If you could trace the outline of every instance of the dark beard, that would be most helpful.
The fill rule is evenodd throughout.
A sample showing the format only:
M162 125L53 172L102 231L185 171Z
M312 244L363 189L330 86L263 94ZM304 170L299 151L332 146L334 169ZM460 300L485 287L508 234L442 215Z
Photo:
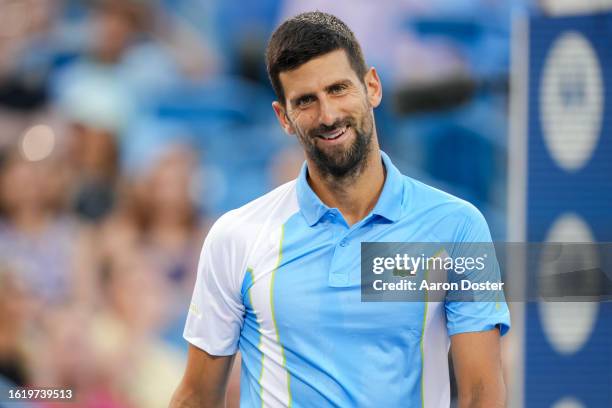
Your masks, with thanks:
M309 132L308 139L304 141L307 156L312 160L321 173L323 177L337 182L349 180L361 173L366 167L368 155L371 149L371 144L373 129L372 123L364 123L364 128L359 129L353 119L349 118L338 121L330 126L323 125ZM329 152L319 148L316 144L316 135L321 133L331 131L342 126L349 126L355 134L355 140L346 150L334 149Z

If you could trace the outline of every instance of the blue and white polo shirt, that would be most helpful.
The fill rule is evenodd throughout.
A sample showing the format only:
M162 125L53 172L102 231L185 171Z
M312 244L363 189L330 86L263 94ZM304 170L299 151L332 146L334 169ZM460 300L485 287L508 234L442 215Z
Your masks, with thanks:
M241 407L448 407L450 398L447 355L451 336L458 333L489 330L499 326L502 335L510 328L508 306L485 302L361 302L360 242L491 242L487 223L480 212L469 203L401 174L385 153L380 152L387 174L379 200L369 216L349 227L338 210L324 205L308 184L306 163L298 178L239 208L223 215L212 228L203 245L193 297L184 332L187 341L212 355L231 355L240 350L242 357L241 388Z

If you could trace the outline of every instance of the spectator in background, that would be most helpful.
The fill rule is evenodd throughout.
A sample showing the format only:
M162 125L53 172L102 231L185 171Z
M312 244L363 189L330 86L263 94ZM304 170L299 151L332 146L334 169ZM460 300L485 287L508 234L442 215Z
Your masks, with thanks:
M151 20L150 14L151 10L144 2L107 0L95 1L92 18L93 27L96 41L93 45L93 57L103 64L114 64L118 63L138 36L145 31Z
M63 95L75 85L103 81L122 90L141 105L150 103L150 98L188 78L197 79L204 78L216 72L217 57L206 45L205 40L196 36L180 19L161 18L156 3L131 0L97 0L87 14L88 36L91 40L86 53L78 60L59 73L50 84L53 94L61 100ZM90 103L87 99L81 103Z
M112 263L115 258L120 257L126 247L136 248L156 267L149 272L160 275L164 286L168 319L160 331L166 339L180 347L182 343L179 327L184 324L184 311L187 306L191 294L200 247L207 230L207 220L201 218L195 205L193 187L203 181L194 178L196 163L196 157L187 147L178 145L169 148L154 160L149 169L136 177L124 191L123 200L113 214L103 225L101 231L103 258Z
M72 303L46 311L40 330L40 334L34 342L32 349L32 365L33 381L31 385L35 388L46 387L72 390L74 401L58 402L50 402L41 406L52 408L67 408L77 406L92 408L129 408L133 407L120 388L116 387L112 377L113 372L108 369L107 362L96 353L96 349L93 325L90 311L85 310Z
M169 317L169 305L172 299L168 297L168 282L164 280L158 270L158 266L138 245L134 244L123 248L114 254L103 280L103 288L105 301L101 310L93 319L91 337L94 349L93 353L101 365L100 372L107 374L107 378L112 382L111 388L125 395L131 406L154 408L167 406L172 392L182 369L183 360L180 354L159 339L159 333Z
M0 104L15 109L25 110L40 107L46 100L46 84L54 63L54 55L58 50L57 38L53 32L54 19L57 15L60 7L60 2L52 0L1 0L0 5Z
M161 153L148 169L134 179L124 192L123 202L119 204L117 210L103 227L107 253L111 254L127 243L139 243L149 258L154 260L164 278L171 286L180 301L191 291L200 245L206 232L207 221L201 219L195 204L193 187L202 180L193 180L197 163L195 155L185 146L177 145ZM123 231L122 238L116 240L115 231Z
M119 151L117 137L112 128L81 122L71 124L69 158L76 188L73 206L77 213L86 220L98 221L105 217L113 208L116 198L116 191L119 181Z
M0 168L0 259L15 266L31 293L48 304L55 304L69 300L87 303L93 294L93 269L91 239L91 232L85 229L72 217L66 212L65 199L68 177L63 163L54 156L36 162L28 160L16 151L11 151Z
M132 215L142 236L145 250L162 270L165 277L178 291L179 300L190 293L194 282L194 276L200 249L206 230L207 220L201 220L194 199L194 187L204 181L194 177L198 159L187 147L177 145L164 152L148 173L138 183L136 194L132 209Z
M92 58L104 64L117 66L121 74L127 75L131 81L152 81L146 85L155 87L184 76L197 79L215 73L217 69L218 59L211 47L187 25L179 19L161 15L158 6L153 2L146 2L134 0L98 0L95 4L92 20L96 42L92 46ZM160 66L150 66L151 62ZM173 74L166 78L164 74Z

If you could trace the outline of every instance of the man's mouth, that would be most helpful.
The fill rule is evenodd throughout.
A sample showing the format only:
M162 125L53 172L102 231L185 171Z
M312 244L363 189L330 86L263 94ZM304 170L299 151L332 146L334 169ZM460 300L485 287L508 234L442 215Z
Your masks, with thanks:
M343 136L348 129L349 125L337 128L332 131L320 133L317 136L317 137L327 141L330 141L335 140Z

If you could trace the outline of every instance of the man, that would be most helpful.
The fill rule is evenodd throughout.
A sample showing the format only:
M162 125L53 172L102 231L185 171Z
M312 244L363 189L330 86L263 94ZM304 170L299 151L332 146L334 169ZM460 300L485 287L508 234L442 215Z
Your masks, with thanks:
M203 246L194 293L184 334L190 345L186 373L173 398L172 407L223 407L225 390L234 355L239 348L242 356L241 405L245 407L269 406L274 407L449 407L449 385L447 355L450 339L461 407L503 407L505 398L501 371L499 337L510 327L506 303L462 302L431 303L423 302L361 302L360 277L360 243L371 241L408 242L475 242L490 241L489 230L481 214L472 205L400 174L387 156L379 150L373 112L382 99L381 83L375 69L366 67L359 44L345 23L327 13L304 13L283 23L273 34L267 50L267 69L278 99L272 106L281 125L288 134L296 135L308 158L298 178L250 203L221 217L212 228Z

